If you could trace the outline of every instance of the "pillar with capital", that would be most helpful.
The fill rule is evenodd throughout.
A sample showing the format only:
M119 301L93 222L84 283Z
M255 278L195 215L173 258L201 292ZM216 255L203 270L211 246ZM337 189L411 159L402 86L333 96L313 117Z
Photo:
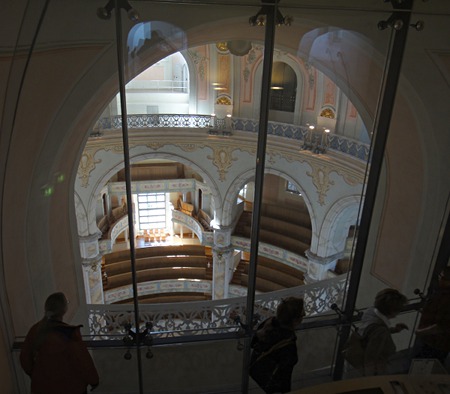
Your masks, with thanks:
M97 233L92 235L79 237L80 243L80 249L82 260L82 266L85 289L86 301L87 304L103 304L104 302L103 288L101 266L102 258L102 254L100 251L98 239L101 234Z
M307 274L305 277L305 283L312 283L323 280L328 278L328 272L336 267L337 260L343 257L343 252L329 256L322 257L315 254L310 251L312 250L308 250L304 253L308 259L308 269Z
M231 246L231 228L216 228L214 231L214 246L212 250L213 254L213 267L212 290L212 299L223 299L228 297L229 284L233 274L234 270L233 248Z

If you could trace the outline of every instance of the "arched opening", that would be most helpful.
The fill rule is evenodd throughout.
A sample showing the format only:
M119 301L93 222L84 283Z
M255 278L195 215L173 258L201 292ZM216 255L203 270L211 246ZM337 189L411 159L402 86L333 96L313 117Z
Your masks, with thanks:
M297 91L297 78L294 70L287 64L283 62L273 62L271 85L270 104L269 109L275 111L294 112L295 108Z

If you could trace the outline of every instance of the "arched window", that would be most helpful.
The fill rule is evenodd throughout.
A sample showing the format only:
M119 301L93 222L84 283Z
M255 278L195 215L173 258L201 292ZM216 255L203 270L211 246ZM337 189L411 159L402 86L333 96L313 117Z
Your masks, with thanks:
M273 64L271 86L270 109L273 110L289 112L294 112L297 87L297 78L293 69L287 64L283 62L274 62Z

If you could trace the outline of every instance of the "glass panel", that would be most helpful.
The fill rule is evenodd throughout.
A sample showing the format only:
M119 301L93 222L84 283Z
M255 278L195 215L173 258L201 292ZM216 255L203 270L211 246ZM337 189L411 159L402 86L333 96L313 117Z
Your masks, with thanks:
M243 353L236 350L237 339L223 340L241 333L229 314L236 312L245 319L254 203L261 196L260 241L256 283L255 314L259 321L274 314L280 299L293 295L306 297L305 327L318 325L320 329L298 331L299 362L294 371L295 388L330 379L334 364L337 316L330 305L345 306L347 273L351 272L368 172L374 164L369 159L380 109L380 93L396 84L383 85L393 31L392 4L333 2L332 7L305 2L283 0L277 17L285 17L276 30L271 81L262 81L265 44L264 15L268 7L135 1L141 17L138 22L130 21L126 12L122 11L126 68L125 76L130 149L123 148L114 13L111 20L99 20L95 5L79 2L33 2L17 12L4 14L17 21L17 33L2 36L2 105L0 167L2 219L1 252L4 311L3 333L20 343L31 325L42 318L44 301L49 294L62 288L71 302L65 320L72 324L84 323L83 333L95 335L93 354L104 384L101 392L119 388L124 392L139 392L139 373L143 372L145 390L173 388L179 383L165 372L175 371L199 391L229 388L239 393ZM398 288L416 303L415 288L425 293L437 283L435 263L445 266L449 260L440 244L448 218L449 119L448 36L448 5L417 2L411 24L368 241L356 305L362 311L373 304L376 292L386 287ZM122 340L134 320L130 243L136 244L141 332L149 322L158 341L153 359L145 359L147 348L143 346L140 368L135 348L128 362ZM263 192L259 194L256 173L257 138L264 128L260 104L266 100L269 119ZM410 328L394 336L397 350L406 351L414 341L417 312L399 315L392 323L405 322ZM132 198L126 199L124 154L130 153ZM129 239L128 207L133 209L135 238ZM19 372L19 385L25 393L30 379ZM101 348L110 339L119 340L120 348ZM192 344L170 345L179 336ZM199 336L216 339L199 344Z
M152 346L150 352L147 347L141 348L143 377L145 393L156 392L184 392L187 388L192 392L240 392L241 368L242 351L237 350L237 340L222 340L163 346ZM137 363L136 351L132 349L128 352L131 356L129 360L123 359L128 350L124 348L95 348L92 353L97 366L102 377L102 383L98 389L103 393L120 392L134 394L140 391L134 376ZM210 369L213 364L215 369Z
M293 390L314 385L319 382L324 383L332 380L332 367L335 354L335 344L337 336L339 332L335 327L325 327L321 328L301 330L296 333L298 338L297 342L299 362L294 369L292 379L292 388Z
M257 121L259 116L261 68L257 65L263 50L264 30L249 29L248 18L258 10L254 7L236 6L175 4L141 2L137 6L140 16L139 22L129 28L126 44L128 57L126 90L128 121L133 142L130 154L137 177L133 179L134 193L138 193L139 223L138 253L145 262L146 273L139 274L139 299L142 304L170 301L174 302L219 299L245 295L246 285L237 271L233 282L229 283L241 260L242 249L249 251L250 242L233 237L234 224L242 214L244 202L239 200L239 192L254 176ZM157 201L165 204L166 224L163 223L161 206L152 204L146 208L142 203L141 193L151 190L165 195ZM235 33L236 25L249 33L249 38ZM195 18L180 19L178 15L185 15L195 13Z
M379 110L379 101L384 79L385 63L389 48L390 32L379 32L376 25L385 15L379 12L364 12L330 9L313 10L302 7L290 7L283 4L276 16L275 47L270 89L269 131L268 151L264 182L261 239L266 244L265 253L272 256L283 256L282 262L289 267L300 269L302 283L320 281L332 277L346 277L351 274L358 229L370 163L369 156ZM345 289L335 303L336 307L344 309L346 294ZM324 312L332 313L330 302L324 305ZM335 354L331 353L328 359L330 372ZM363 26L353 23L359 19L364 19ZM372 298L371 291L365 291L363 296ZM320 346L316 340L310 347ZM263 275L263 269L259 266L259 275Z

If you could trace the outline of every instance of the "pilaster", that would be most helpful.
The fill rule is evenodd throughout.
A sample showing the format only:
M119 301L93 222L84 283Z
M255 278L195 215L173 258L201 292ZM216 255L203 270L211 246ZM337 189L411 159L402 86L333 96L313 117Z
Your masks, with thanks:
M99 232L91 235L79 237L80 252L82 259L82 268L85 287L86 303L89 304L103 304L104 302L102 278L101 266L102 258L102 254L100 250L98 238L102 235Z
M212 290L212 299L223 299L228 297L229 283L232 277L234 269L233 250L230 246L231 242L231 228L216 228L214 231L214 246L212 250L213 254L213 267Z

